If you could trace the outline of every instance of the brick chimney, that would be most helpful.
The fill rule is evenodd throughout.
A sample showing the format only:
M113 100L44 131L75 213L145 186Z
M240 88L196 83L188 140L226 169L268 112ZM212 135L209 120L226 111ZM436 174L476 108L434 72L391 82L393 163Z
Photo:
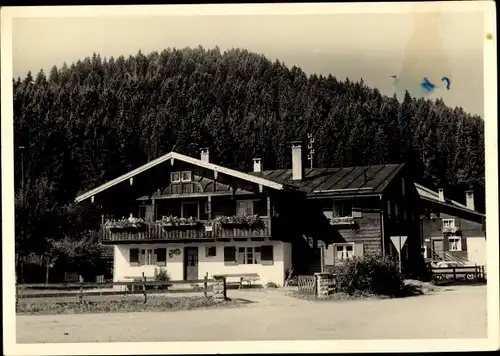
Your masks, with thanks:
M444 202L445 202L444 193L444 189L442 188L438 188L439 201Z
M209 149L207 148L202 148L201 151L201 158L200 156L201 161L208 163L209 163Z
M292 144L292 178L294 181L298 181L302 180L303 176L302 150L302 142L300 141L294 141L290 144Z
M253 161L253 172L262 172L262 159L260 158L254 158Z
M467 208L471 210L475 210L474 196L474 192L473 190L469 190L465 192L466 196L466 204Z

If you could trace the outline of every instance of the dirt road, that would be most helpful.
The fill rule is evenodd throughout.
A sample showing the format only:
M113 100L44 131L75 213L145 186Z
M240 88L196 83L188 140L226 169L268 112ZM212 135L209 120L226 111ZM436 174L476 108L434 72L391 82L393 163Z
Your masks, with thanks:
M202 341L296 340L319 339L371 339L452 338L485 338L487 332L486 311L486 286L451 286L429 295L401 299L383 300L310 302L286 296L284 291L276 290L248 291L228 291L228 296L253 301L241 308L154 313L99 314L36 316L17 316L17 343L77 342Z

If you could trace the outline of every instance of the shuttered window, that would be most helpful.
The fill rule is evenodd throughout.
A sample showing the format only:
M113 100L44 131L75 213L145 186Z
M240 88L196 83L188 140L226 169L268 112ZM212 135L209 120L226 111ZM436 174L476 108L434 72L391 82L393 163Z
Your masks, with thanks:
M156 260L156 264L159 266L166 266L166 261L167 249L165 248L160 248L155 250Z
M129 251L129 258L130 264L131 266L135 266L139 265L139 249L135 248L131 248Z
M274 261L274 252L272 244L267 246L262 246L261 249L261 264L264 265L273 265Z
M224 247L224 264L227 265L235 265L236 263L236 251L235 247L231 246L232 247L226 246L228 247Z

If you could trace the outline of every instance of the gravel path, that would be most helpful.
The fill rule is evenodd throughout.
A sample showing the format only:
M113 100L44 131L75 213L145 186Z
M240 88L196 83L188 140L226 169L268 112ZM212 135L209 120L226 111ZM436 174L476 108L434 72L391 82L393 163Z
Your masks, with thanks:
M428 295L401 299L349 301L333 301L311 302L286 296L286 291L276 290L228 291L228 297L244 299L254 302L239 308L198 310L160 313L128 313L39 316L17 316L17 338L19 343L60 342L84 342L197 341L296 340L319 339L387 339L436 338L485 338L487 332L486 313L486 286L478 286L454 286L443 288Z

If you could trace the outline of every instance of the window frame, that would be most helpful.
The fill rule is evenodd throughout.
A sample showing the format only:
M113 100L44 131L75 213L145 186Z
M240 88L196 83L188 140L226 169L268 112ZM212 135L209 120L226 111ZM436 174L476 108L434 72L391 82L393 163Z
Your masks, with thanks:
M206 246L205 249L205 257L209 258L218 256L217 255L217 247L215 246ZM213 251L213 254L211 254L211 251Z
M180 174L180 182L185 183L193 182L192 181L192 171L181 171ZM189 174L189 178L185 179L184 178L184 174Z
M449 227L452 228L456 228L456 221L455 221L456 219L451 218L449 219L442 219L442 228L447 227L446 224L447 223L449 222L450 223Z
M334 243L333 245L334 262L340 261L344 262L355 256L355 244L354 242L348 243ZM343 258L339 258L337 255L338 250L336 249L339 247L343 247L342 255L346 254L346 258L342 257ZM351 257L347 256L348 254L347 247L351 247Z
M240 200L236 200L236 215L241 215L238 211L238 205L242 203L245 205L245 213L242 215L254 215L255 211L254 206L254 201L256 200L250 199L238 199ZM249 213L247 213L247 209L250 208L251 212Z
M261 246L237 246L236 249L236 264L239 265L257 265L261 264ZM240 261L240 255L244 255L242 261ZM244 249L243 253L239 250Z
M453 252L458 251L462 251L462 240L460 236L449 236L448 239L448 246L449 246L448 250ZM451 248L452 246L456 246L456 248ZM453 243L452 241L453 239Z
M180 183L181 181L181 172L177 171L173 172L171 172L170 175L170 182L173 183ZM178 179L174 179L174 175L178 174L176 175L178 175Z

